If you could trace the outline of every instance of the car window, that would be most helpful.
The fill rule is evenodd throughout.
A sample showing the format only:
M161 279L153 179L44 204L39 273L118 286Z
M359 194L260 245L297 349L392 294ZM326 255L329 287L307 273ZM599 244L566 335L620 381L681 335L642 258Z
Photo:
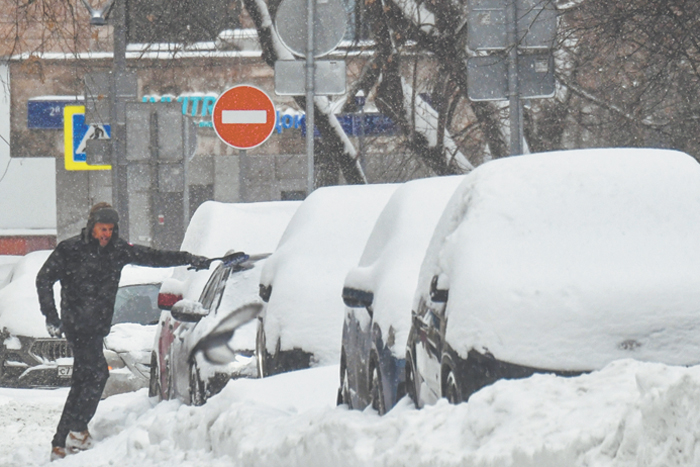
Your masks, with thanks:
M219 266L212 275L205 286L200 298L200 302L205 310L211 310L217 307L224 289L226 280L230 270L224 266Z
M160 310L157 305L157 299L160 288L160 284L139 284L141 285L124 286L119 288L117 293L112 324L127 323L134 323L146 325L157 323L160 315Z

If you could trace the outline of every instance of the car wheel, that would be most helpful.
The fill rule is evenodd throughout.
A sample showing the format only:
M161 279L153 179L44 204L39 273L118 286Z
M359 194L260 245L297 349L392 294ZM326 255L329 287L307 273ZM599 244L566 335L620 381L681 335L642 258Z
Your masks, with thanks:
M381 380L381 375L378 364L375 359L371 367L371 374L369 392L371 400L371 406L381 415L386 414L386 409L383 397L383 388Z
M162 396L160 380L160 372L158 366L157 355L153 351L151 358L150 374L149 385L149 391L148 393L149 397L157 397L159 401L162 399Z
M194 361L190 366L190 404L194 406L201 406L205 404L207 400L207 391L206 384L201 379L199 369Z
M346 404L349 409L353 409L352 400L349 385L348 372L345 363L341 364L340 382L340 386L338 390L337 405Z
M419 407L415 373L411 357L408 355L406 356L405 373L405 381L406 389L407 393L413 402L416 408Z
M258 372L258 377L261 378L265 377L267 375L266 360L267 359L266 342L263 324L263 322L259 320L256 338L256 357Z
M448 370L448 372L445 378L445 385L443 391L443 396L452 404L458 404L462 402L461 393L457 384L456 378L452 370Z

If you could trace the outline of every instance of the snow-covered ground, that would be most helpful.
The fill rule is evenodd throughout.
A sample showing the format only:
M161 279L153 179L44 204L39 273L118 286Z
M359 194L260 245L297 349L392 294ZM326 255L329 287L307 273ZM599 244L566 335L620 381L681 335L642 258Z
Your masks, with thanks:
M103 401L89 427L98 442L93 450L50 464L57 466L247 466L297 466L302 467L355 466L559 466L691 466L700 464L700 367L685 368L625 360L613 362L601 371L570 379L541 374L525 380L501 381L476 393L468 402L455 407L442 400L436 405L417 411L406 398L383 418L370 409L361 412L335 406L338 366L322 367L263 379L234 381L202 407L190 407L173 400L156 404L147 397L146 390L111 397ZM48 465L50 440L68 389L48 390L0 389L0 467Z

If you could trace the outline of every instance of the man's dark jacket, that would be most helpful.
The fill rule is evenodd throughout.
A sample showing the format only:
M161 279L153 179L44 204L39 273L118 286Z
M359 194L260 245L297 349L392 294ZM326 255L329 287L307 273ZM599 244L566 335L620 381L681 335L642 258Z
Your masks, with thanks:
M41 310L49 323L58 323L58 315L54 300L53 286L56 281L61 282L61 318L63 329L68 336L77 334L106 336L110 331L115 299L119 284L122 268L128 264L158 267L165 267L189 264L192 256L189 252L163 251L137 245L132 245L118 237L116 229L110 242L104 247L100 247L99 242L91 234L91 230L85 228L82 234L60 242L38 273L36 283Z

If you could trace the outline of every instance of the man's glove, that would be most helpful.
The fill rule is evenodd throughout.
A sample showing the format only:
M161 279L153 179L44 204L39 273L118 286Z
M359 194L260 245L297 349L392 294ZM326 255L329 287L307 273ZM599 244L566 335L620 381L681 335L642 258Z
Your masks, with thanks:
M189 263L191 264L191 269L200 270L209 269L210 264L214 260L202 256L194 255L190 255Z
M61 320L57 318L53 320L49 320L47 317L46 324L46 328L50 336L54 338L61 338L63 335L63 331L62 324Z

